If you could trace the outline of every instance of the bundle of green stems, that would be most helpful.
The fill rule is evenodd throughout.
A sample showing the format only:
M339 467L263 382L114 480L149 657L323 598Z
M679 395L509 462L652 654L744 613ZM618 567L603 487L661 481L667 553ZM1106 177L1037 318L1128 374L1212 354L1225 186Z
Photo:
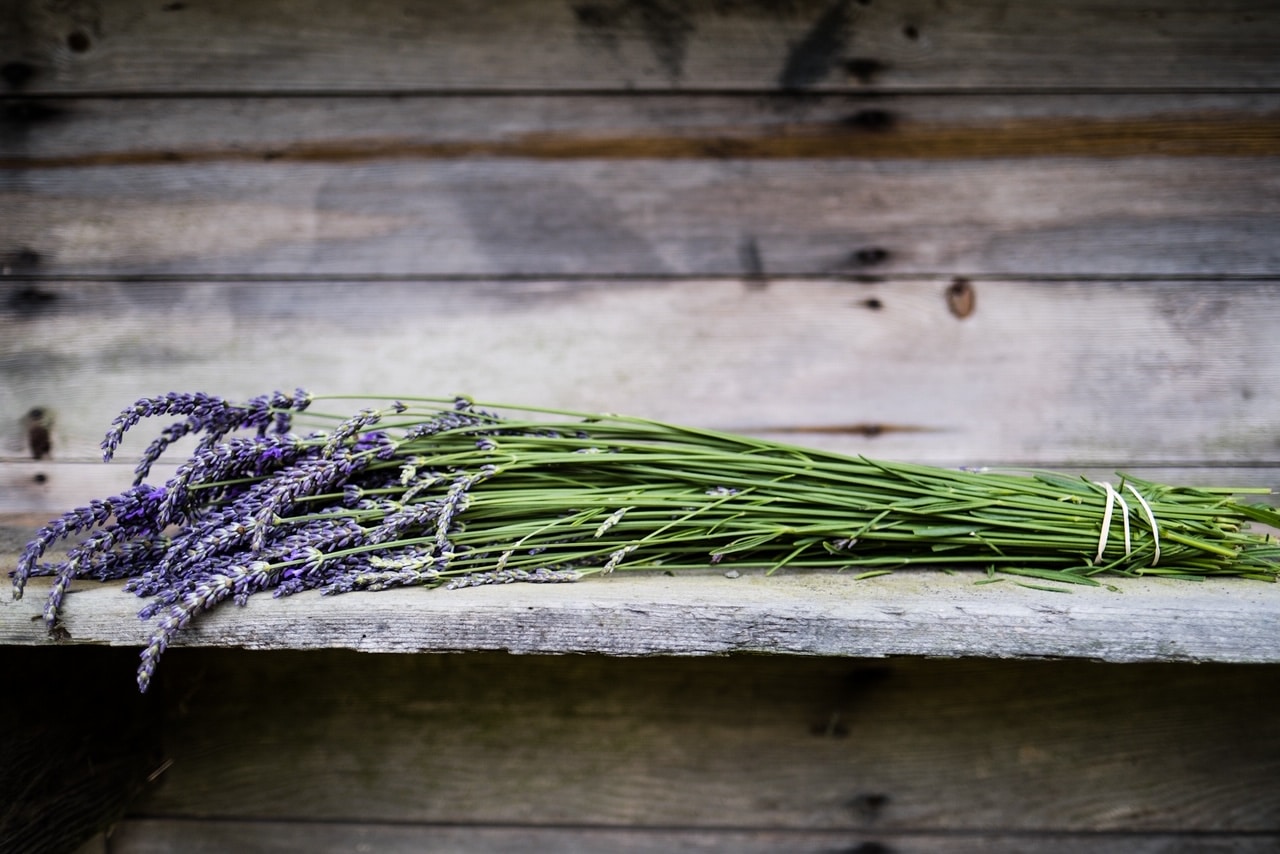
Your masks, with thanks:
M1275 582L1280 572L1280 549L1271 535L1252 526L1280 527L1280 511L1242 498L1269 490L1169 486L1121 476L1114 484L1047 472L999 473L880 461L641 418L476 403L466 398L387 398L354 414L321 412L326 403L350 398L316 397L300 390L234 402L201 393L141 399L116 419L102 446L109 460L127 432L146 416L177 415L144 452L133 488L55 518L28 544L13 575L16 599L31 575L53 575L43 618L54 628L67 589L75 578L126 579L125 590L150 599L139 615L156 621L137 676L144 691L170 639L201 612L269 590L276 597L314 588L328 594L406 586L455 587L514 582L559 582L629 570L687 571L715 567L848 571L860 579L905 567L978 568L980 584L1012 576L1016 583L1068 591L1062 584L1098 585L1102 576L1158 576L1197 580L1220 575ZM199 435L195 450L162 487L144 483L152 465L173 443ZM81 536L60 562L40 562L52 542ZM306 422L323 429L294 432Z
M863 577L909 566L974 566L999 573L1077 584L1097 584L1096 575L1155 575L1197 579L1220 574L1275 581L1280 553L1270 535L1251 530L1250 523L1280 525L1280 514L1271 506L1241 502L1237 496L1265 494L1265 489L1175 487L1122 476L1113 484L1047 472L1011 473L959 470L847 456L760 439L638 418L458 401L399 399L404 411L379 413L378 428L400 438L393 457L369 465L365 477L395 472L395 482L363 489L363 496L391 501L390 507L447 496L465 482L465 510L451 517L451 530L427 529L389 544L351 546L341 554L378 556L395 548L440 545L428 566L422 555L403 564L430 568L422 582L500 570L569 569L581 577L624 569L688 570L727 562L768 568L853 570ZM483 413L478 422L413 438L414 429L462 413ZM334 511L326 506L311 514L280 519L287 526ZM369 568L397 568L384 555ZM342 498L330 492L313 499L326 504ZM370 573L358 586L376 583Z

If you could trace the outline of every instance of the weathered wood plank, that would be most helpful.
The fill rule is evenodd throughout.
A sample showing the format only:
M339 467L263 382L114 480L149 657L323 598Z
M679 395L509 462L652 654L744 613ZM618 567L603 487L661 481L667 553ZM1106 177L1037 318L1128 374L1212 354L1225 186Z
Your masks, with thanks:
M525 95L345 97L59 98L9 100L0 114L0 167L11 169L163 165L204 162L320 162L353 164L402 159L517 158L535 159L737 159L834 158L959 160L973 158L1162 156L1173 157L1273 156L1280 153L1280 96L1273 94L1043 94L1039 95L730 95L566 96Z
M257 597L243 607L223 607L198 619L174 643L181 645L283 649L346 648L370 652L505 650L518 653L603 653L611 655L718 655L739 652L872 657L903 655L949 657L1065 657L1117 662L1198 661L1280 663L1274 635L1280 622L1280 597L1274 584L1230 579L1193 582L1162 579L1119 580L1113 586L1057 592L1004 583L975 585L986 573L912 570L860 581L838 573L789 573L766 577L763 570L741 569L734 579L708 569L669 576L642 570L565 585L509 585L438 592L419 588L352 594L337 599L310 592L280 599ZM0 601L0 645L51 645L67 642L145 647L152 628L135 617L143 603L114 584L82 583L67 598L57 639L49 636L39 618L49 585L46 579L35 579L21 601Z
M1277 462L1274 425L1280 421L1280 307L1276 282L1155 281L1151 282L899 281L868 284L834 281L667 282L332 282L326 283L130 282L33 282L0 284L0 452L13 461L33 456L31 425L45 424L54 461L90 460L111 418L140 396L200 389L237 398L300 385L319 393L472 394L484 400L619 412L765 435L872 456L953 464L1092 465L1103 470L1141 466L1253 466ZM41 466L8 468L0 477L6 510L65 509L61 490L127 481L127 472ZM121 449L126 462L165 424L155 423ZM1247 477L1250 485L1275 476L1265 469Z
M1268 854L1280 846L1280 836L1271 834L1023 833L880 833L840 831L713 830L574 827L506 827L353 823L242 822L215 820L134 819L122 823L111 836L111 854L167 854L174 851L203 854L231 851L259 854L304 850L318 854L336 854L354 851L374 851L386 854L433 854L439 852L474 854L514 854L518 852L553 851L565 854L664 854L675 851L728 852L735 854L831 854L835 852L870 854L905 851L929 854L1187 854L1209 850L1223 854Z
M904 274L983 275L1273 275L1280 271L1276 224L1280 219L1280 157L1199 158L1193 169L1177 158L1063 158L935 160L675 160L379 159L355 162L215 162L22 170L0 173L0 201L8 210L0 247L6 272L44 275L617 276Z
M175 650L164 690L173 716L165 723L165 748L173 763L134 810L144 816L378 823L404 822L699 829L1024 832L1273 832L1280 817L1280 734L1265 721L1279 691L1274 667L1134 665L1118 666L1063 662L861 661L748 656L690 659L467 655L359 656L354 653L247 653L224 650Z
M17 650L9 646L0 650L6 687L4 703L0 703L0 848L7 854L49 854L53 852L108 854L102 833L122 817L129 801L145 787L147 777L161 762L159 696L141 696L111 671L129 666L133 657L128 650L82 649L70 658L53 649Z
M953 88L1262 88L1279 83L1280 20L1275 5L1261 0L1232 0L1211 4L1183 0L1129 0L1099 4L1056 2L1007 4L990 0L949 5L913 0L892 3L812 0L789 3L723 2L642 3L629 0L524 0L496 5L433 0L406 7L391 0L371 0L357 10L340 0L200 3L158 3L128 0L108 4L18 0L7 5L0 43L4 82L13 89L44 92L216 92L602 89Z

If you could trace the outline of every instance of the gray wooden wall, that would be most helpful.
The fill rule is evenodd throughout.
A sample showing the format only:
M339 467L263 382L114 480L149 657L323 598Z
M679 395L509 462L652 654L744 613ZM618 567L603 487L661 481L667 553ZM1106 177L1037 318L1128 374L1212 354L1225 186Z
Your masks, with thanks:
M468 393L484 399L617 411L769 435L870 455L957 465L1037 466L1215 484L1280 486L1280 6L1268 0L944 1L912 0L515 0L506 3L368 0L8 0L0 4L0 512L33 519L128 484L128 467L92 465L103 428L133 398L178 389L240 396L303 385L317 392ZM1275 669L899 662L882 705L847 707L861 664L836 659L621 662L213 651L176 655L166 701L173 766L114 836L94 843L111 851L318 850L886 850L1273 850L1280 827L1280 746L1235 721L1275 695Z

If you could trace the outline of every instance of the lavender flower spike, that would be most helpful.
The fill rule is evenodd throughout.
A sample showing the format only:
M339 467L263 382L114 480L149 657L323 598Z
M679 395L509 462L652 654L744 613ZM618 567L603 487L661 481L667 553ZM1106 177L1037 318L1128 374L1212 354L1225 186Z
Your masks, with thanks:
M306 410L313 397L303 389L297 389L292 396L279 391L254 398L244 404L233 404L222 398L202 393L188 394L169 393L161 397L143 398L117 416L102 443L103 458L108 461L113 457L125 433L144 418L161 415L187 415L187 420L170 425L148 448L137 468L138 479L145 477L150 466L172 442L188 434L207 433L206 443L211 444L236 429L256 428L262 436L273 423L277 434L287 433L291 424L291 413Z
M132 488L119 495L103 500L95 499L86 506L72 510L47 524L25 548L13 573L13 600L21 599L26 582L48 547L57 541L104 524L114 516L120 525L136 530L147 531L153 526L157 506L164 499L165 490L143 484Z
M104 462L111 459L127 431L138 424L143 418L168 414L188 415L197 423L205 423L227 412L232 405L222 398L203 393L185 394L171 392L161 397L143 398L135 402L133 406L123 411L113 420L112 425L101 445Z

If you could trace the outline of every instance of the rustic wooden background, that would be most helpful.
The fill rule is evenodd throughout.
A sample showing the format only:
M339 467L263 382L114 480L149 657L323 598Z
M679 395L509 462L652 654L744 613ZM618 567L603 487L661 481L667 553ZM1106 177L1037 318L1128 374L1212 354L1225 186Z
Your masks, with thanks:
M914 0L516 0L504 3L367 0L10 0L0 5L0 512L30 521L127 484L129 467L93 464L102 429L133 398L178 389L242 396L302 385L318 392L436 393L625 412L792 439L857 453L954 465L1038 466L1220 484L1280 486L1280 6L1268 0L946 1ZM270 653L176 651L163 695L163 752L174 762L98 850L545 850L1078 851L1273 850L1280 839L1280 743L1260 722L1277 695L1275 667L900 661L882 670L843 659L656 661ZM6 650L38 684L54 657L70 670L106 667L87 650Z

